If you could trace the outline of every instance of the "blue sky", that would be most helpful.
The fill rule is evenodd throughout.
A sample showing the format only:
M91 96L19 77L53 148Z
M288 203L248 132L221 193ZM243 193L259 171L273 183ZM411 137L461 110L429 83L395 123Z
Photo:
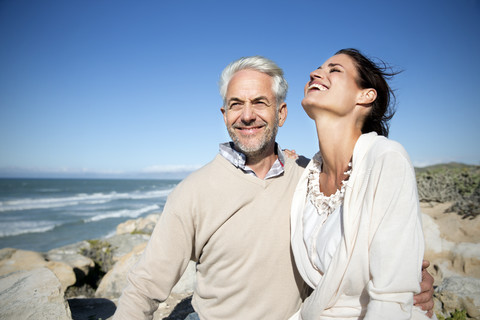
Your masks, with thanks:
M218 144L229 139L219 110L221 103L217 85L219 74L228 63L242 56L263 55L275 61L284 69L290 88L287 98L288 118L277 139L283 148L292 148L307 156L312 156L318 149L313 121L306 116L300 104L309 72L341 48L354 47L373 57L377 57L404 71L391 82L397 93L397 113L392 122L390 137L404 145L416 166L455 161L480 165L480 105L478 96L480 88L480 0L439 1L117 1L48 1L1 0L0 5L0 176L80 176L85 175L158 177L162 172L195 168L208 162L218 151Z

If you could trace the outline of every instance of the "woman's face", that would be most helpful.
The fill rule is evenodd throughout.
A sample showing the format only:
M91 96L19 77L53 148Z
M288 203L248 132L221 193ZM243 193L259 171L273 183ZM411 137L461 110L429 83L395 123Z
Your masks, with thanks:
M356 82L357 76L357 70L352 58L344 54L340 54L330 57L322 66L310 73L310 80L305 86L304 93L305 95L301 105L312 119L317 111L328 111L339 116L350 114L354 109L357 104L358 99L362 91L358 86Z

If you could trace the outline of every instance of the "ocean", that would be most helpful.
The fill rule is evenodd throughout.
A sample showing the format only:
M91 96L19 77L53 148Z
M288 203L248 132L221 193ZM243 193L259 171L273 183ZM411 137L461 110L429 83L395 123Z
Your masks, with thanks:
M114 234L117 225L127 220L162 212L167 196L181 180L112 180L90 179L0 179L0 249L8 247L42 252L84 240L103 238Z

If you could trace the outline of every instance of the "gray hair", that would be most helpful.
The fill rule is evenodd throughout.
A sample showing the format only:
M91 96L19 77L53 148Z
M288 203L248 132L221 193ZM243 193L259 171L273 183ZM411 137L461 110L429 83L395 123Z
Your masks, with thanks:
M271 60L261 56L253 56L249 57L243 57L230 63L223 71L220 77L219 84L220 95L222 96L224 107L226 106L226 96L228 85L235 73L242 70L249 69L264 73L272 77L272 90L275 96L277 107L285 101L288 89L288 84L284 77L283 71L276 63Z

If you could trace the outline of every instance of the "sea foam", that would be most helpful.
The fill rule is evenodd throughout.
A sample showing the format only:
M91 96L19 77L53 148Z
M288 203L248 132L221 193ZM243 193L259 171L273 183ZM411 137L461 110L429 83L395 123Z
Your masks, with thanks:
M107 213L96 215L90 218L82 220L86 223L112 218L127 217L134 218L138 217L143 214L148 212L160 209L161 208L157 205L153 205L134 210L130 210L126 209L115 211Z
M107 193L78 194L74 196L66 197L40 198L36 199L32 198L27 198L12 200L0 201L0 212L13 211L20 211L38 209L46 209L63 207L74 206L81 204L101 204L110 202L116 200L139 200L144 199L159 198L167 196L171 192L172 188L167 190L160 190L144 192L120 193L115 192Z
M58 224L54 222L48 221L39 221L35 222L31 221L14 221L16 222L0 223L0 237L5 237L12 236L29 233L40 233L49 231L54 229Z

